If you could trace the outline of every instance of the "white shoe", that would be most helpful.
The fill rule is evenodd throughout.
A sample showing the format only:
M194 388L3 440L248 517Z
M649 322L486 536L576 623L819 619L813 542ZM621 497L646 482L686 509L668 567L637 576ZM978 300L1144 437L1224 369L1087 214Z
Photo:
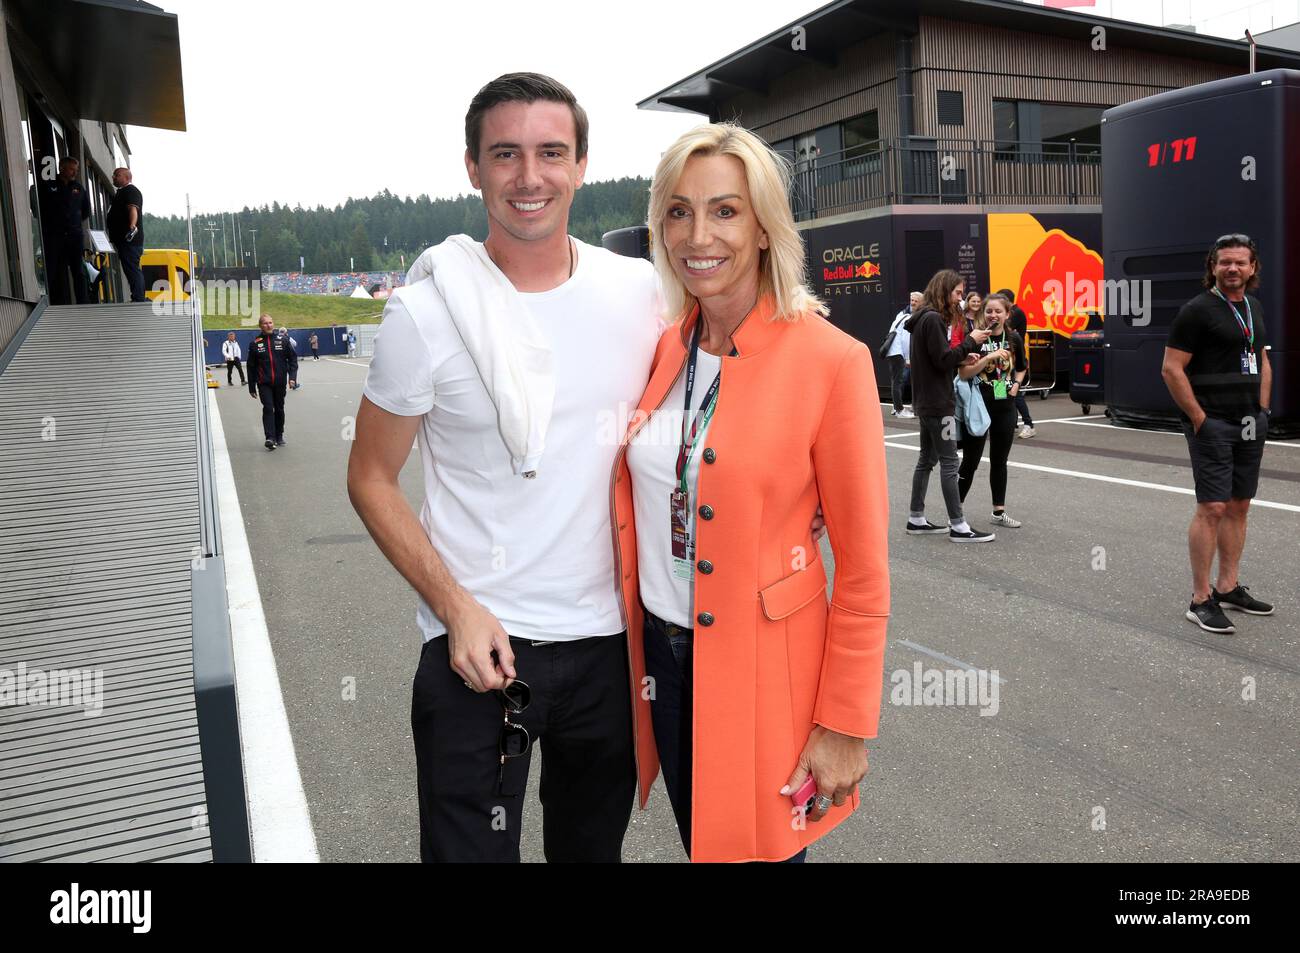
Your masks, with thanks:
M1010 528L1018 528L1022 526L1022 522L1010 517L1005 511L993 513L990 519L992 525Z
M1018 432L1017 436L1021 438L1031 438L1035 436L1036 432L1035 428L1025 425L1027 426L1022 426Z
M907 419L914 418L916 415L911 410L906 407L896 415L901 419Z

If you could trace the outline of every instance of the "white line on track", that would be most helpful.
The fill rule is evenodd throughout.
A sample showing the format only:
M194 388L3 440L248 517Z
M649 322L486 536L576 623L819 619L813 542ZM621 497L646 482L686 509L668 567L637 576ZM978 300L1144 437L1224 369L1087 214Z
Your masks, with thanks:
M1194 490L1186 488L1078 471L1024 463L1008 460L1009 467L1139 488L1148 489L1194 497ZM1300 506L1258 499L1252 499L1251 507L1260 507L1300 513ZM885 446L919 453L919 447L885 441ZM981 457L981 462L989 464L989 457Z
M259 862L319 862L319 857L297 761L238 498L233 473L215 394L208 390L216 484L224 550L228 607L236 676L237 699L254 861Z
M1040 423L1061 423L1079 426L1096 427L1107 429L1113 432L1125 432L1143 435L1153 434L1186 439L1182 433L1164 430L1150 430L1115 426L1111 424L1101 424L1088 422L1094 418L1065 418L1043 419L1036 421L1036 425ZM1269 447L1277 447L1300 448L1300 443L1293 443L1274 440L1269 440L1265 445Z
M981 671L975 666L919 644L903 639L894 639L889 642L902 645L921 653L968 671ZM1006 680L990 671L989 674L997 684L1007 684Z
M360 362L341 358L332 358L331 363L337 363L350 364L354 366L369 368L370 364L365 364Z

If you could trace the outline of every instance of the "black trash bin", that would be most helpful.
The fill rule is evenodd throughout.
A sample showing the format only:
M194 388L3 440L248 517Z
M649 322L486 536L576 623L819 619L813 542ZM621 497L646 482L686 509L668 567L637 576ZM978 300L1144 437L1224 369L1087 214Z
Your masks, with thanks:
M1104 400L1104 369L1105 363L1104 334L1103 330L1086 330L1073 333L1070 338L1070 372L1069 395L1072 400L1082 405L1082 414L1089 415L1093 402Z
M649 228L643 224L606 232L602 237L603 247L617 254L627 257L637 257L651 260L651 238Z

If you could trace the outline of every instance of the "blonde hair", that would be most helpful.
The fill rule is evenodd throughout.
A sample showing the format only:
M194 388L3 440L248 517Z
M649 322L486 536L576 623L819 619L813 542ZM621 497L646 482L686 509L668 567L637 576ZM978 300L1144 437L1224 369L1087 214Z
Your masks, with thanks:
M659 275L670 319L679 320L687 315L696 302L672 267L663 236L663 225L673 193L689 159L695 156L733 156L743 163L751 203L760 226L768 237L769 247L759 251L759 295L772 295L777 303L773 318L795 321L812 311L825 318L830 308L810 291L805 283L806 255L804 244L796 228L789 203L790 165L755 134L733 123L714 123L699 126L682 135L661 157L651 185L648 216L655 267Z

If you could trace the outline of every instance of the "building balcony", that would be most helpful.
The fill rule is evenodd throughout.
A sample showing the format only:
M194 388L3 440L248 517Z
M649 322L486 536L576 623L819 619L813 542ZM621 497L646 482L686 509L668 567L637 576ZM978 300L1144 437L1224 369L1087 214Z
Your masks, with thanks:
M912 137L906 140L884 140L858 145L832 155L795 159L790 200L798 222L875 208L906 204L994 204L998 205L1099 204L1101 200L1101 148L1097 143L1017 142Z

